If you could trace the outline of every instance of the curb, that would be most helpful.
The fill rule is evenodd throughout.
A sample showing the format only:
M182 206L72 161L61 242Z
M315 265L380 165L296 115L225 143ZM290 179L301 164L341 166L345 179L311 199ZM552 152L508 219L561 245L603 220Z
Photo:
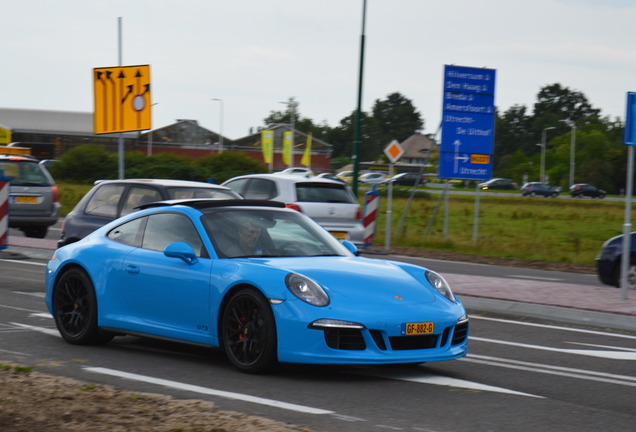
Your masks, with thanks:
M619 330L632 331L636 332L636 317L627 315L615 314L582 310L555 306L516 302L503 300L490 299L460 295L458 296L469 313L482 312L488 312L517 317L521 316L578 325L586 325L594 327L605 327Z

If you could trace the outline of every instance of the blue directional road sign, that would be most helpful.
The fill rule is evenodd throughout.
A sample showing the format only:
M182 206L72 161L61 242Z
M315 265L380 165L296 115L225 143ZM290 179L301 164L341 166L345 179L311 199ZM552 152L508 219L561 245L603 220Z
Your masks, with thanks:
M439 177L472 180L486 180L491 178L494 137L495 111L494 101L496 70L492 69L474 68L446 65L444 71L442 127L442 136L440 148Z
M624 145L636 145L636 92L627 92L627 98L626 119L624 131Z

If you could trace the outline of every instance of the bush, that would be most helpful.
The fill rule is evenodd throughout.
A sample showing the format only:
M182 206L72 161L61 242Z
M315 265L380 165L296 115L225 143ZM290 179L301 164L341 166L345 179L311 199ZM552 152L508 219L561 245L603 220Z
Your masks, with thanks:
M228 179L239 175L268 172L267 167L259 162L246 156L244 153L227 151L223 153L206 156L198 160L193 160L188 157L169 153L160 153L150 156L145 156L141 151L125 152L124 156L125 178L154 178L205 181L209 178L213 178L215 182L220 183ZM55 164L52 173L56 180L85 184L92 183L96 180L103 179L118 179L118 154L109 153L99 145L90 144L76 147L68 151L62 156L61 161Z
M240 175L258 173L267 173L268 169L265 165L247 156L243 153L226 151L226 152L209 155L195 161L195 164L202 169L205 176L213 178L216 183L221 183L233 177Z
M76 147L66 152L61 159L61 161L55 164L53 173L56 179L62 180L66 180L79 183L91 183L99 179L110 179L117 178L118 171L117 156L110 153L98 145L90 144Z

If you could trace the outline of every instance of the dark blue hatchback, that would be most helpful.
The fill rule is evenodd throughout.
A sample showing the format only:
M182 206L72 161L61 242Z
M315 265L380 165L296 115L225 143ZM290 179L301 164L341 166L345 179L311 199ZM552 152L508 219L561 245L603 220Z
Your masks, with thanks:
M623 236L619 235L608 239L603 245L596 259L598 276L601 282L607 285L618 287L620 286L620 277L622 256L623 240ZM630 263L628 268L627 281L628 289L636 289L636 232L631 232Z
M554 188L544 183L538 182L528 182L523 185L521 189L522 196L528 196L532 197L539 196L555 198L559 195L559 192Z

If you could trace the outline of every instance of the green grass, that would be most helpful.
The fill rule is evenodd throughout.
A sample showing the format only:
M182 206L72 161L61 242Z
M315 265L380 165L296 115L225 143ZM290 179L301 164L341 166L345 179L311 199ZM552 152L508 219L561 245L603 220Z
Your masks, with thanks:
M480 205L477 241L473 243L473 234L475 203L475 197L451 195L449 201L448 236L444 239L444 207L440 207L429 234L425 236L427 225L431 222L438 196L414 200L405 221L401 236L391 238L391 246L398 247L431 249L507 258L594 265L594 260L605 240L621 233L624 216L624 203L595 200L575 200L486 196L480 197ZM375 245L384 245L386 221L386 198L382 197L376 227ZM394 237L408 200L399 198L393 200L391 224Z
M449 195L448 235L445 240L443 233L444 209L442 205L428 235L424 236L438 201L439 194L419 194L411 205L400 237L394 237L406 205L408 192L394 195L392 207L392 233L391 246L397 247L431 249L505 258L594 265L594 260L605 240L621 233L624 220L624 203L585 199L581 200L492 196L481 196L477 243L473 244L473 231L475 204L474 196ZM58 183L63 216L67 215L92 186ZM374 245L384 246L385 238L387 197L381 196ZM361 192L361 203L365 200Z

